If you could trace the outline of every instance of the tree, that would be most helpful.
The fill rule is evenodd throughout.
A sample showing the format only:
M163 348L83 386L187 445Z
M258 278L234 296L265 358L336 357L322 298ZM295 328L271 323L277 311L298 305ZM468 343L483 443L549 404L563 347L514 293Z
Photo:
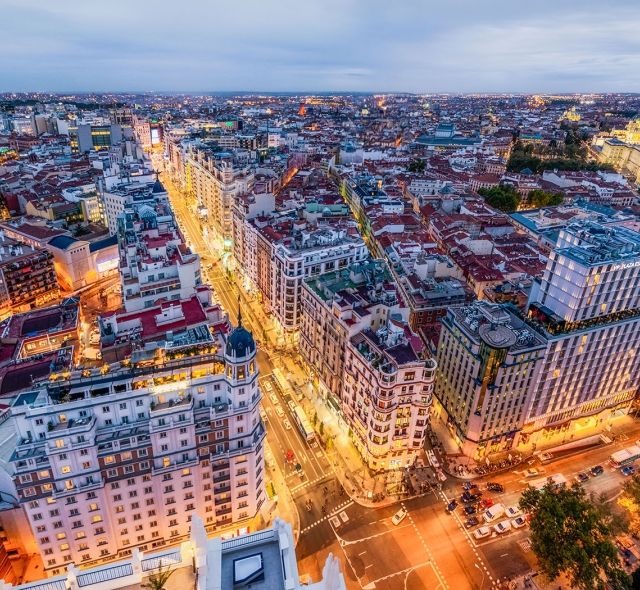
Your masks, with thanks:
M626 509L630 520L629 527L630 532L636 535L640 534L640 476L634 475L631 479L626 481L623 487L623 492L618 501L619 505Z
M496 186L489 188L482 188L477 192L484 197L487 204L503 212L512 212L517 210L520 202L520 197L516 190L511 185L506 185L502 186Z
M426 164L425 160L419 159L412 159L407 168L408 172L420 173L424 172Z
M630 580L621 567L617 549L612 541L612 531L602 514L586 497L584 489L577 484L570 488L557 487L550 483L541 490L529 487L522 495L519 508L531 515L530 528L531 546L538 560L539 568L551 580L555 580L562 572L568 577L572 588L583 590L604 589L606 584L614 590L626 590L630 585Z
M528 192L528 202L535 208L560 205L564 201L564 196L560 193L551 193L538 189Z
M158 572L150 575L146 583L141 584L141 588L144 588L146 590L164 590L167 582L175 570L172 570L168 568L164 569L163 570L162 561L160 561Z

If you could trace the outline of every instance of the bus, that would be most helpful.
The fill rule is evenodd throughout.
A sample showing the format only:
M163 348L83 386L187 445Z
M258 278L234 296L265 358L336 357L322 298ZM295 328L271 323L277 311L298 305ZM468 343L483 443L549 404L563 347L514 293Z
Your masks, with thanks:
M567 484L567 480L564 475L560 474L556 474L546 477L539 478L528 482L529 485L534 488L540 490L545 487L548 483L552 483L553 487L563 487Z
M636 461L640 456L640 446L636 444L616 452L615 452L610 456L610 460L612 465L617 468L630 464Z
M303 437L309 442L315 439L315 433L304 411L300 406L296 406L293 412L294 419L299 430Z
M289 382L285 377L280 369L276 367L273 370L273 376L275 379L276 383L282 392L283 394L293 396L293 390Z

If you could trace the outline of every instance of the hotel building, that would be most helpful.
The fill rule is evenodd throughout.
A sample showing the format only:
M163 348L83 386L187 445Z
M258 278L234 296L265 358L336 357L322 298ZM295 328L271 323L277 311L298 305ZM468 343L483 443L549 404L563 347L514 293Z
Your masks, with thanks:
M71 563L87 565L129 556L134 548L150 551L188 538L192 513L202 512L207 533L232 530L238 532L252 526L265 500L263 446L266 432L258 411L260 397L254 339L241 324L226 338L217 333L218 352L204 352L194 345L171 347L169 343L152 359L108 365L101 369L75 371L19 395L11 407L18 438L11 460L19 500L25 510L48 575L58 575ZM206 350L212 351L212 342L205 342Z

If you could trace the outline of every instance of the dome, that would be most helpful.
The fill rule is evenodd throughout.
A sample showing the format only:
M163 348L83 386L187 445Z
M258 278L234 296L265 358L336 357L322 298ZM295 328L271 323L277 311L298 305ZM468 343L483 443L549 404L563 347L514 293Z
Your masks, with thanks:
M241 325L233 330L227 339L225 350L225 355L232 358L243 358L252 354L255 353L256 347L252 334Z

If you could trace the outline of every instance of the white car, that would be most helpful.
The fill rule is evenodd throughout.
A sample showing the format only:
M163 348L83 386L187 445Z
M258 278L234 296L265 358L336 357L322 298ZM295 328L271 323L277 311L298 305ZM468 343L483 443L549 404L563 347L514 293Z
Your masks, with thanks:
M283 418L285 414L281 406L277 405L275 409L276 413L279 416L277 417Z
M288 403L288 405L292 412L294 412L296 407L296 403L294 401L290 400Z
M512 505L514 506L509 506L506 510L506 515L510 518L514 518L521 515L523 513L517 505Z
M498 534L502 534L507 532L512 529L511 528L511 522L507 520L495 524L493 528Z
M274 404L278 404L279 401L276 395L277 394L271 394L269 397L272 403Z
M290 430L292 427L290 421L287 419L286 418L283 422L285 427L285 429Z
M476 529L473 533L474 537L479 540L487 537L491 535L491 531L489 527L485 526L483 526Z
M521 528L525 526L526 524L526 520L523 516L519 516L511 520L511 526L515 529Z
M265 411L262 407L260 407L259 412L262 420L265 421L267 420L267 415Z
M407 515L408 512L405 508L401 508L399 511L394 514L391 520L392 524L396 525L396 526L402 522Z
M273 388L272 387L271 383L268 381L264 381L263 384L264 387L267 392L271 392Z

